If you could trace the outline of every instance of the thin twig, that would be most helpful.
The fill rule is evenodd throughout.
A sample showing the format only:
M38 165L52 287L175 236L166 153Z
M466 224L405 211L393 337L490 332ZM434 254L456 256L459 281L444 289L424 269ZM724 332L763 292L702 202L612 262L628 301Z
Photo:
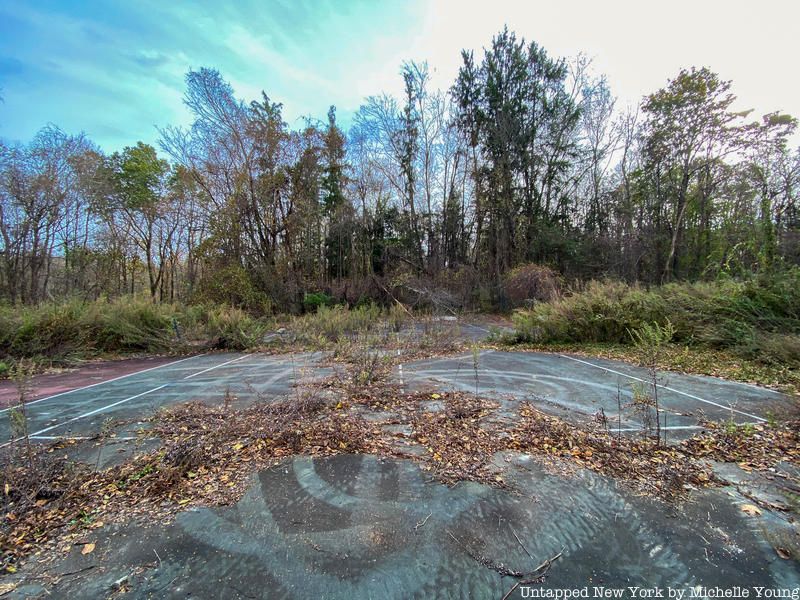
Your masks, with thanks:
M521 547L529 557L529 558L533 559L533 557L524 545L515 531L514 531L513 527L510 527L512 533Z
M548 559L538 566L532 573L535 573L545 567L549 570L550 567L554 561L562 557L564 548L554 556L552 558Z
M503 576L508 576L516 578L522 578L526 576L524 572L514 570L507 567L502 563L497 563L473 551L459 540L449 531L447 533L456 541L467 554L477 562L486 567L495 571Z
M516 582L503 597L502 600L507 600L516 589L521 585L529 585L540 581L547 573L551 567L553 562L563 555L563 548L559 553L543 562L530 573L525 576L526 578Z
M75 571L60 574L56 577L60 578L72 575L75 575L86 571L96 568L97 565L90 565L88 566Z
M415 531L424 526L432 515L432 511L425 519L419 522L417 522L414 528Z

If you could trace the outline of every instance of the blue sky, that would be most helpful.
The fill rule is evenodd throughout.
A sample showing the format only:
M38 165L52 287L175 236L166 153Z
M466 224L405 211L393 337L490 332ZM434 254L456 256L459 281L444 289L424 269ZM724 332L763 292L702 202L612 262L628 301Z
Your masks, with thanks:
M676 0L667 5L630 0L512 1L472 2L468 0L269 0L184 2L176 0L92 1L0 0L0 138L25 142L50 121L70 133L83 131L109 152L140 140L155 143L157 126L188 123L189 117L181 102L186 70L203 66L218 68L240 96L251 101L264 89L273 100L282 102L290 125L305 115L324 118L329 104L335 104L345 124L366 95L401 91L399 71L403 59L427 60L435 70L434 83L446 88L457 71L461 47L480 49L504 23L558 55L589 54L597 70L608 74L613 89L626 104L661 86L683 66L708 65L733 82L743 106L763 112L777 108L800 116L800 87L792 65L800 53L799 2L776 0L760 2L701 0Z

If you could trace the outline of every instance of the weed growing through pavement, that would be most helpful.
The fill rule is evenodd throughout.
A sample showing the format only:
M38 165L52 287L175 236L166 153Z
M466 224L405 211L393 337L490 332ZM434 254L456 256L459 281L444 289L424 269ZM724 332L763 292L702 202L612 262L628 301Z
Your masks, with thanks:
M477 344L472 344L472 363L474 376L475 390L475 395L478 396L479 380L479 363L480 353L479 348Z
M97 460L96 458L95 471L97 472L99 468L102 452L106 440L113 434L114 426L114 418L108 417L102 422L100 431L97 437L98 447Z
M29 433L27 409L27 400L31 385L32 369L30 361L21 358L12 369L11 377L17 390L17 403L9 412L9 421L12 438L12 445L19 441L23 441L29 467L33 470L33 455Z
M649 378L648 383L649 390L643 385L634 385L634 405L643 417L643 421L646 431L652 431L650 407L655 410L655 432L658 445L662 443L661 409L659 403L658 391L659 381L659 366L663 352L674 336L675 330L671 322L667 321L663 326L657 323L643 325L639 328L627 331L639 355L641 364L647 368ZM666 446L666 427L663 427L663 442Z

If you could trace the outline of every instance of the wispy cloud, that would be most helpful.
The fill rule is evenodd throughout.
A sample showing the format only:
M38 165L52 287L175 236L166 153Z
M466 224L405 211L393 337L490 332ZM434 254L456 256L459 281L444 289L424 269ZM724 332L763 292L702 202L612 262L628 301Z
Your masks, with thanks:
M785 73L785 60L800 53L800 39L792 31L800 18L800 5L767 0L760 13L782 15L754 28L746 0L732 0L723 12L692 0L674 0L670 11L660 15L657 28L644 6L634 0L546 2L449 0L240 0L231 4L205 0L189 4L159 0L113 3L96 0L0 1L0 137L28 141L42 125L52 121L70 132L84 131L107 150L157 138L156 126L189 123L189 116L182 102L186 70L206 66L218 68L245 100L257 99L264 89L273 100L284 103L285 118L291 123L304 116L324 117L330 104L336 104L344 124L367 95L401 91L400 66L405 59L429 60L435 84L447 88L458 70L461 48L481 49L505 23L559 56L586 51L627 102L659 87L683 66L706 64L735 81L734 90L759 111L777 108L800 114L800 83ZM674 31L681 31L679 45L675 43Z

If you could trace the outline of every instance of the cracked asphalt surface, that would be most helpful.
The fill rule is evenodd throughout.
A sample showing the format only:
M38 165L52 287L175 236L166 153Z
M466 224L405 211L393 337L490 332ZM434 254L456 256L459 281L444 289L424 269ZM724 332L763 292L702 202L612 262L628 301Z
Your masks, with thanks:
M735 484L693 493L691 501L680 506L635 496L607 478L580 469L571 473L553 472L524 454L495 456L515 491L499 490L471 482L449 487L434 481L413 462L356 455L323 458L295 457L254 475L249 489L235 505L185 510L169 523L110 524L97 531L97 550L84 557L77 546L45 568L50 575L64 575L55 585L31 577L5 597L256 598L502 598L517 580L483 564L481 559L524 572L561 552L541 586L553 589L589 586L740 586L794 589L800 587L799 563L776 555L775 546L788 536L800 537L794 517L776 511L747 516L740 507L749 501ZM295 384L332 373L318 354L276 355L216 353L163 362L105 380L88 379L81 386L38 397L28 405L29 430L37 441L97 435L108 418L128 423L129 433L156 408L190 400L217 402L228 392L241 403L285 397ZM480 351L476 367L472 353L406 363L392 375L410 389L427 386L475 392L498 399L508 409L527 399L543 410L577 421L591 419L601 408L611 423L617 423L618 393L625 403L646 376L643 369L615 361L545 353ZM672 441L693 434L706 418L756 424L793 405L790 399L770 390L708 377L666 374L658 383ZM8 419L0 419L0 437L11 438ZM623 415L621 429L636 432L636 422ZM528 597L523 585L510 597ZM24 572L37 574L35 558Z

